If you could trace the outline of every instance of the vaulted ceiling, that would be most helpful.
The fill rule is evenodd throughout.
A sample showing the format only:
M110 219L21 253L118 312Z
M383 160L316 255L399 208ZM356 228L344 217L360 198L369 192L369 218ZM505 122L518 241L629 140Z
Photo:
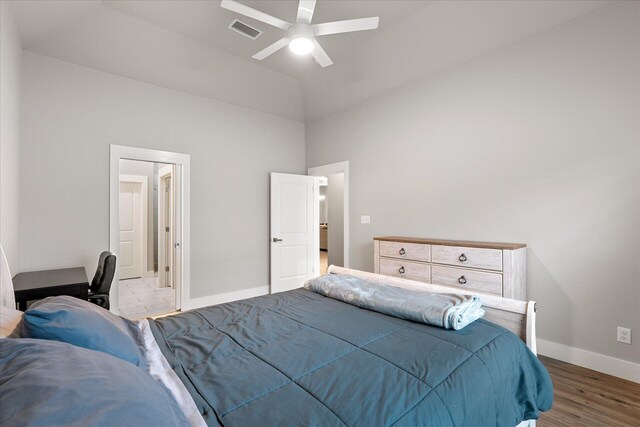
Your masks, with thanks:
M521 0L506 1L348 0L339 1L319 0L313 18L314 23L372 16L380 16L379 30L322 37L321 43L335 63L328 68L319 68L310 57L297 57L285 48L261 62L251 59L252 55L283 36L282 31L247 17L241 17L220 7L220 1L118 0L94 1L23 0L12 2L12 9L18 25L24 49L106 72L302 121L312 121L343 108L429 74L437 72L468 59L605 5L607 1ZM290 22L295 20L297 1L240 1L245 4ZM227 28L235 17L264 32L255 41Z

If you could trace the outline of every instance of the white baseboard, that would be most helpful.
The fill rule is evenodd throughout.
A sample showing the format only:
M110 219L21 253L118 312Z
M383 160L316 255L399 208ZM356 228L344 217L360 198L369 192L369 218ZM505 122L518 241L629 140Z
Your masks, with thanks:
M143 277L146 278L151 278L155 277L155 272L152 270L150 271L143 272Z
M197 298L193 298L188 301L185 301L182 306L182 310L187 310L199 308L244 299L265 295L269 293L269 286L262 286L253 288L219 294Z
M640 364L574 347L537 338L537 349L539 354L560 360L566 362L614 376L635 382L640 383Z

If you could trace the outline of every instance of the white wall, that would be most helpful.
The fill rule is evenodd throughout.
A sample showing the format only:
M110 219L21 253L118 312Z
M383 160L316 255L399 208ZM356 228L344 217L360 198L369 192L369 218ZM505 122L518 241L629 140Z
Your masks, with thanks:
M638 2L619 2L480 56L430 78L425 78L307 125L307 167L350 160L351 236L350 261L353 268L373 270L373 236L399 235L528 243L528 297L539 302L539 335L544 339L634 362L640 362L640 160L640 23ZM616 342L616 325L634 328L633 346ZM371 225L359 225L359 215L371 215Z
M191 294L194 298L268 285L269 236L268 229L269 172L305 173L304 142L304 127L302 123L109 74L25 51L23 61L21 177L21 269L26 270L82 265L92 274L100 251L109 247L109 143L186 153L191 154Z
M89 11L82 16L43 34L24 46L26 50L55 58L163 87L177 90L301 121L305 117L299 80L265 67L247 55L238 56L226 51L116 10L103 2L102 6ZM174 4L167 7L181 7L187 17L194 7L205 7L204 13L208 13L206 3L218 11L220 2L192 2L179 6ZM42 5L20 2L19 8L27 11L37 7L42 15L52 11ZM225 26L232 22L231 15L221 28L228 37L233 37ZM209 23L212 27L220 24L213 16ZM56 8L76 8L84 6L63 5ZM154 10L163 11L163 6L157 6ZM257 41L256 48L261 45L262 41Z
M20 243L19 238L19 179L20 125L19 123L21 63L22 49L18 32L8 2L0 2L0 242L4 249L12 276L18 274L19 270Z

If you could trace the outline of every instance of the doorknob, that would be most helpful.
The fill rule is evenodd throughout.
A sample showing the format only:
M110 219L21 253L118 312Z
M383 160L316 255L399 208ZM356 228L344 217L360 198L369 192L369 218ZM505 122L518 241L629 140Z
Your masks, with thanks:
M274 238L276 237L272 238L272 242L282 242L283 240L278 238Z

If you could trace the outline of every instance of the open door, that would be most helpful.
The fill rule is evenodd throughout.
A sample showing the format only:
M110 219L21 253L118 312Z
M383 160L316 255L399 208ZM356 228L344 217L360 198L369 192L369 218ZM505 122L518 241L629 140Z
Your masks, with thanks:
M280 292L298 288L302 286L306 280L319 275L319 260L317 254L319 250L319 242L317 238L319 231L319 204L318 200L319 190L317 178L310 176L275 173L271 173L270 225L271 235L271 293Z
M158 170L158 267L159 287L175 287L175 238L175 182L174 165L166 165Z

